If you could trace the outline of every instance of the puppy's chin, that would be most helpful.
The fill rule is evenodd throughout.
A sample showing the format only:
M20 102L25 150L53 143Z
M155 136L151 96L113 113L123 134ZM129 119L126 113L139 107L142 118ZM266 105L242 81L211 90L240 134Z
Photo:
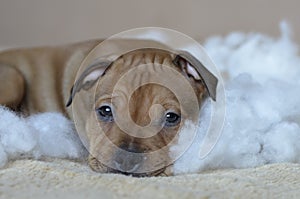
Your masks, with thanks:
M100 162L94 157L93 158L90 154L88 161L90 167L93 171L101 173L111 173L122 174L131 176L136 177L142 177L161 176L171 176L173 175L172 170L172 165L170 165L167 167L162 168L158 170L146 173L129 173L116 170L117 169L110 168L106 166Z

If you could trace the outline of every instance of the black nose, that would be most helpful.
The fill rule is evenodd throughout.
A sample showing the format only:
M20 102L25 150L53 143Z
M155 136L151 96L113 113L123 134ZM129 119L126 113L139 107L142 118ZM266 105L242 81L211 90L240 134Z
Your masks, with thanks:
M123 150L118 150L115 155L115 157L113 161L115 169L123 173L129 173L127 174L134 173L141 167L144 159L143 153L141 153L141 151L138 145L130 144L123 144L118 147Z

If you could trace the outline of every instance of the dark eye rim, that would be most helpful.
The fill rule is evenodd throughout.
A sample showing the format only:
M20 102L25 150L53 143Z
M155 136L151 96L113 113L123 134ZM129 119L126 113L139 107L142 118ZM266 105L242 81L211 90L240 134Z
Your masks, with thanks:
M112 122L113 120L113 111L111 106L107 104L105 104L95 109L98 119L104 122ZM109 114L105 114L103 110L102 109L105 108L109 108L110 110Z
M172 127L177 125L177 124L181 122L181 118L180 114L177 113L172 111L168 111L167 113L166 111L165 118L164 126L168 127ZM175 119L174 121L167 121L167 115L169 114L172 114L177 117Z

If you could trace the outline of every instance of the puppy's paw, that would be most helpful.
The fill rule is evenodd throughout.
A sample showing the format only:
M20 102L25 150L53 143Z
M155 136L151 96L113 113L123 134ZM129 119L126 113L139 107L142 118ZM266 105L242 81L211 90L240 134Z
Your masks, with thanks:
M174 175L172 165L171 165L167 167L166 168L163 172L158 175L159 176L163 177L172 176Z
M106 167L94 157L90 155L89 155L88 159L88 163L91 169L96 172L103 173L107 173L108 171L107 167Z

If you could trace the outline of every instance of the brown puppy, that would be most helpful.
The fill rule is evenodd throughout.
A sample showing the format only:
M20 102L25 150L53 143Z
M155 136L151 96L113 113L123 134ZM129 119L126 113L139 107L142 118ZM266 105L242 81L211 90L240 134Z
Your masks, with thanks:
M75 121L77 130L85 145L91 154L89 159L89 163L92 169L99 172L117 172L139 176L162 175L172 175L171 165L172 159L169 154L169 147L177 141L179 131L185 120L189 119L195 109L195 104L192 94L185 94L184 101L185 106L182 106L176 92L183 93L187 88L178 80L183 79L189 83L196 97L198 109L206 91L215 100L217 80L201 63L188 53L175 53L170 51L151 48L139 49L120 55L113 59L103 58L90 65L78 74L77 73L84 59L88 54L101 41L93 41L67 46L13 50L0 53L0 104L5 105L15 110L21 111L27 115L40 112L56 111L64 113L71 119ZM166 73L158 78L167 77L178 90L175 92L167 86L155 82L152 77ZM129 40L113 42L112 47L109 47L112 52L121 46L128 45L133 46L144 41ZM148 155L157 151L161 151L155 155ZM66 108L66 101L68 106L72 104L72 107Z

